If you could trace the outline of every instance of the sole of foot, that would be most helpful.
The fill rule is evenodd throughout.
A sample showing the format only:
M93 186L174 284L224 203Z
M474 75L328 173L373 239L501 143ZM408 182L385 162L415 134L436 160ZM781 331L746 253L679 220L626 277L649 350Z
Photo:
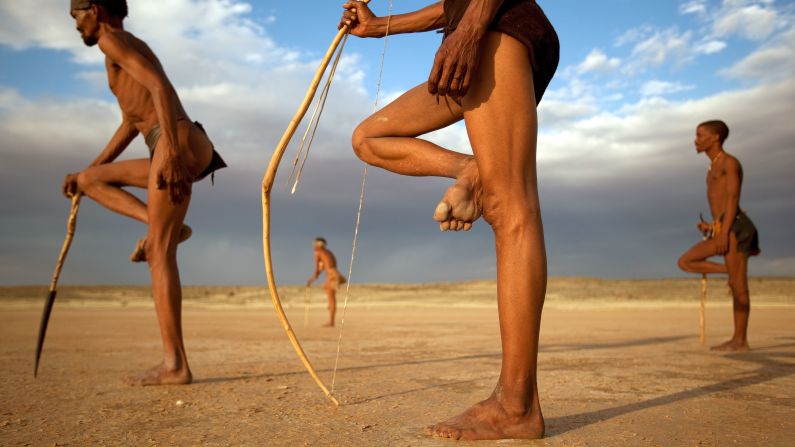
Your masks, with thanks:
M454 184L448 188L441 200L434 210L433 219L438 222L441 231L469 231L475 221L482 216L482 190L475 162L472 159Z

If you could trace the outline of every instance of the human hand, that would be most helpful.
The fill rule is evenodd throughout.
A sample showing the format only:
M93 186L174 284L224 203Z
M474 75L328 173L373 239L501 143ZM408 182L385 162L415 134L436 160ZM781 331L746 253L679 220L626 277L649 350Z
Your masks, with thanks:
M191 188L193 177L185 164L182 162L181 157L175 154L166 155L162 166L157 174L157 188L160 190L167 189L170 199L173 204L178 204L191 195Z
M464 29L458 29L444 40L436 54L434 62L428 81L428 89L431 94L459 98L463 97L468 92L472 77L478 66L480 55L480 45L481 39L473 32L469 32Z
M342 6L345 10L338 26L338 30L346 26L351 34L358 37L381 37L375 28L377 22L380 18L375 16L366 3L359 1L349 1Z
M71 173L66 175L65 179L62 186L62 192L64 196L68 198L72 198L78 191L78 185L77 183L78 173Z

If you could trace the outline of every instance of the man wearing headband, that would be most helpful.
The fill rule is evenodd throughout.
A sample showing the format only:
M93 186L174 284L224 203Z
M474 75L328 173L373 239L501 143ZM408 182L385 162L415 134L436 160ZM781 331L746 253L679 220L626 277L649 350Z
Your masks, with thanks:
M313 276L307 282L307 288L325 271L327 276L327 280L323 287L327 294L329 315L329 321L323 326L332 327L335 325L336 303L336 292L342 284L347 282L346 278L337 270L337 262L335 256L327 247L327 242L323 237L317 237L314 242L314 250L315 268Z
M190 200L192 183L200 180L225 166L200 124L190 120L160 63L147 44L123 29L123 21L127 14L126 0L71 0L71 15L75 20L77 29L87 47L97 45L104 55L110 89L117 98L122 114L122 123L100 154L82 171L67 175L63 187L63 194L70 197L79 192L93 199L110 210L145 223L149 227L146 237L139 242L131 258L135 262L148 261L152 283L152 290L164 348L164 362L138 376L127 378L130 385L188 384L192 379L183 342L181 323L181 288L176 256L177 244L189 238L192 230L183 223ZM140 133L144 134L150 157L133 160L114 161ZM143 202L123 188L138 187L147 189L147 203Z

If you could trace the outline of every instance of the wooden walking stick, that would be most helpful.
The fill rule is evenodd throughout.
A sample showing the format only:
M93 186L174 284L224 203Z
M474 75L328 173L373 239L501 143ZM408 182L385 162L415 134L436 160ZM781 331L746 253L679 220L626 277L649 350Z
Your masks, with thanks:
M67 255L74 237L76 225L76 221L80 203L81 193L78 192L73 195L69 217L67 223L67 231L55 268L51 283L50 282L49 291L45 304L40 325L35 356L34 374L34 378L37 377L37 373L42 349L50 316L57 292L57 284Z
M285 151L317 92L318 87L331 60L340 43L348 32L348 26L343 26L339 30L329 47L316 72L304 99L289 124L274 151L262 181L261 197L262 201L263 245L263 255L269 291L275 310L285 332L301 362L311 377L327 398L338 407L340 403L332 394L320 378L301 345L285 313L276 285L270 242L271 215L270 199L277 171ZM363 3L369 3L369 0L364 0Z

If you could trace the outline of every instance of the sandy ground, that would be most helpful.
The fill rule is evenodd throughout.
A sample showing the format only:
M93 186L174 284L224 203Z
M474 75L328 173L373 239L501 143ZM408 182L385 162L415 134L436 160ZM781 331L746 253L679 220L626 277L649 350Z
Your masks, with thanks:
M211 289L230 299L209 309L188 298L184 317L185 335L196 383L189 386L132 388L121 385L120 378L158 362L160 343L153 310L119 302L120 289L103 288L117 308L93 306L87 300L65 298L54 310L38 380L31 377L41 295L33 306L19 289L8 291L0 302L1 363L0 368L0 445L237 445L440 446L452 443L423 437L422 427L453 415L490 393L501 365L496 312L492 304L464 307L438 306L420 296L435 296L434 286L374 286L348 310L335 392L344 404L338 409L329 404L302 368L271 309L236 303L241 291ZM600 286L615 302L606 306L603 300L579 307L570 300L552 297L544 315L539 363L539 384L547 426L547 438L536 442L507 441L497 445L580 446L792 446L795 435L795 309L791 295L764 301L752 311L751 353L719 355L698 345L698 310L693 303L672 306L655 299L614 299L628 288L611 281ZM289 312L301 340L324 380L330 385L338 332L321 328L322 308L312 307L308 326L303 326L303 306L293 305ZM715 290L707 314L709 344L725 340L732 330L726 297ZM96 289L72 289L74 295L97 293ZM409 296L424 306L401 303ZM297 288L291 292L295 303L299 300ZM397 293L400 305L387 298ZM466 286L449 285L451 293Z

